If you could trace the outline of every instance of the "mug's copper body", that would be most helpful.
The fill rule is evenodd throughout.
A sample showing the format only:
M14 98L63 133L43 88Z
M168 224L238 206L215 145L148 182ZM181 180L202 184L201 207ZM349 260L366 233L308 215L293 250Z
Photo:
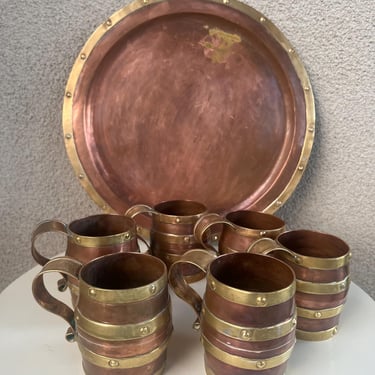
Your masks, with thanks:
M296 299L298 319L297 330L297 338L314 341L329 339L337 333L340 315L345 303L350 283L349 261L351 256L349 247L344 241L337 237L329 234L308 230L293 230L279 235L275 243L265 240L262 247L266 248L265 243L269 243L269 249L261 252L271 254L292 267L296 275L297 282ZM256 243L251 251L256 251Z
M152 208L145 205L135 205L128 210L125 215L134 218L139 214L148 214L152 216L152 224L150 232L150 249L152 254L161 259L166 263L168 268L188 250L198 247L199 245L193 234L193 228L198 219L208 211L202 203L186 200L174 200L160 203L156 205ZM194 281L203 278L202 273L187 265L182 271L188 276L190 281Z
M100 257L84 265L68 257L56 258L45 265L33 282L33 294L38 303L48 310L61 316L71 325L69 332L72 340L74 335L82 355L84 372L88 375L148 375L161 374L165 365L167 344L172 331L172 325L166 265L160 260L147 254L127 253L119 253ZM43 283L43 274L52 271L66 273L79 280L79 300L74 312L48 294Z
M39 264L43 266L50 260L38 252L35 245L37 238L44 233L53 232L59 232L67 235L67 243L65 255L73 258L84 264L98 257L109 254L120 252L138 252L139 248L137 240L137 235L135 222L130 218L119 215L103 214L99 214L79 219L67 224L54 220L45 221L39 224L33 233L31 251L33 257ZM77 282L73 279L68 278L68 284L71 291L74 304L78 295ZM59 283L59 289L63 290L67 286L63 279Z
M291 268L281 261L263 255L240 253L226 254L216 258L211 254L211 261L201 250L193 250L185 254L182 260L171 267L169 276L170 282L177 295L192 305L199 317L196 326L200 325L202 342L205 350L205 364L207 374L222 375L247 375L254 374L283 375L295 343L295 333L296 321L294 296L295 290L295 277ZM206 291L203 300L191 289L181 275L178 268L185 261L204 270L208 267Z
M205 214L196 224L194 230L194 234L200 245L212 250L211 245L206 242L205 235L210 228L222 225L222 228L218 245L218 249L220 254L239 252L245 252L251 244L260 238L265 237L274 239L285 230L285 225L284 221L277 217L270 214L248 210L242 210L229 213L223 218L217 214L213 213Z

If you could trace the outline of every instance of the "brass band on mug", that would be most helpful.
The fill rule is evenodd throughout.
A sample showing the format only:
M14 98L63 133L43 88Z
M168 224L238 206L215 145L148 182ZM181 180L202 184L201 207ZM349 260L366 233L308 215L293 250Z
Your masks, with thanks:
M292 254L285 252L282 256L291 262L292 262L300 266L312 269L321 270L334 270L344 266L348 265L352 256L350 252L340 257L332 258L321 258L301 255L299 254L290 255Z
M289 319L283 322L273 326L268 326L261 328L248 327L236 325L225 321L217 317L209 310L205 304L203 304L202 313L202 319L216 331L226 336L245 341L264 341L276 339L287 335L295 329L297 322L297 317L296 313Z
M293 298L296 290L296 285L295 281L283 289L272 292L254 292L237 289L224 284L219 281L210 273L207 274L207 285L219 295L229 301L248 306L261 307L277 305Z
M80 279L80 285L79 289L81 294L85 294L95 301L104 303L113 304L119 304L135 302L145 300L151 297L156 295L166 287L167 283L167 275L163 273L162 277L147 285L135 288L133 288L130 290L103 289L91 286Z
M314 309L309 309L298 307L297 306L297 311L298 317L302 318L315 319L326 319L334 317L338 315L342 312L344 306L343 304L336 307L332 308L316 310Z
M326 283L322 283L310 282L297 279L296 281L297 291L301 293L324 295L336 294L341 293L345 291L349 288L350 282L350 277L349 275L342 280L337 282Z
M338 331L338 326L335 326L323 331L306 331L299 329L296 330L296 337L303 340L310 341L321 341L329 339L336 335Z
M98 367L112 369L129 369L144 366L149 364L157 359L165 352L167 348L168 340L167 340L159 346L153 350L147 353L138 355L134 357L128 357L116 358L104 356L93 352L89 350L84 346L78 343L83 359Z
M136 237L135 228L134 231L128 231L121 233L110 235L94 237L90 236L79 235L75 234L68 230L68 234L72 241L74 243L82 247L86 247L90 248L95 247L102 247L121 244L127 241L134 239Z
M150 235L151 239L151 241L154 241L158 243L163 243L169 246L171 244L176 245L193 246L197 244L197 240L195 239L194 235L179 235L154 231L152 230Z
M292 353L295 343L295 339L294 338L291 347L281 354L273 357L268 358L256 359L252 359L231 354L227 353L211 343L206 337L202 335L201 339L204 349L210 354L218 360L228 365L246 370L253 370L258 371L270 369L278 366L286 362L290 357Z
M121 325L117 324L102 323L89 319L82 314L78 308L76 309L75 316L76 321L79 323L79 329L82 330L91 336L105 340L112 341L119 341L132 340L146 337L153 334L153 333L169 324L171 320L171 307L169 302L168 306L158 314L149 320L131 324L125 324Z

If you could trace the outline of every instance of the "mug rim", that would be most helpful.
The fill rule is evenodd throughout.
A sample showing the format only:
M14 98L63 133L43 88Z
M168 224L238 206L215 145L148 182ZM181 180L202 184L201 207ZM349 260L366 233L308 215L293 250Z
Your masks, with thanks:
M143 300L156 296L164 290L168 284L167 273L167 267L163 261L151 255L147 254L132 252L119 252L101 256L83 265L79 273L79 283L80 295L84 294L90 298L98 302L116 304L142 301ZM90 268L106 260L115 260L118 258L126 260L126 258L135 258L133 257L146 259L160 267L160 275L152 280L147 282L140 286L121 289L106 288L94 285L87 280L84 273Z
M294 297L296 290L296 279L294 271L289 265L282 261L271 256L251 253L236 252L221 255L212 261L208 268L207 277L207 288L209 288L222 297L232 302L244 305L258 307L266 307L280 304L289 300ZM263 259L267 261L276 264L289 272L289 277L291 278L291 282L287 285L276 290L270 291L255 291L241 289L237 287L229 285L219 280L219 278L212 273L212 269L218 261L231 257L243 257Z

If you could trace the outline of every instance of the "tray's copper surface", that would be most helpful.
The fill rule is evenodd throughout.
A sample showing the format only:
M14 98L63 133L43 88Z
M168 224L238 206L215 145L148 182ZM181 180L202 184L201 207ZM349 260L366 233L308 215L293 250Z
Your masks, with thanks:
M130 206L137 203L153 205L162 201L176 199L188 199L203 202L209 210L224 214L230 211L249 208L260 211L274 212L287 200L299 181L307 163L313 142L315 117L313 95L308 77L295 51L280 31L265 17L253 9L237 1L199 0L137 1L115 13L95 31L81 51L74 65L66 88L63 113L63 125L67 151L79 179L92 198L103 210L123 213Z

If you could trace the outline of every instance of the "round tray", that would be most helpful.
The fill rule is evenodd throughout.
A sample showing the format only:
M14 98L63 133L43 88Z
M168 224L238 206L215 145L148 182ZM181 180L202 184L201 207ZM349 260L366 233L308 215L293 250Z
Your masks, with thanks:
M66 87L63 111L63 125L66 148L74 169L83 186L95 202L105 211L123 213L132 205L138 203L153 205L162 201L177 199L188 199L202 202L212 211L222 214L239 209L250 209L272 213L276 211L290 196L304 172L314 140L315 114L313 94L307 74L298 56L286 38L267 18L249 6L237 1L197 0L144 0L136 1L120 10L99 26L86 43L75 62Z

